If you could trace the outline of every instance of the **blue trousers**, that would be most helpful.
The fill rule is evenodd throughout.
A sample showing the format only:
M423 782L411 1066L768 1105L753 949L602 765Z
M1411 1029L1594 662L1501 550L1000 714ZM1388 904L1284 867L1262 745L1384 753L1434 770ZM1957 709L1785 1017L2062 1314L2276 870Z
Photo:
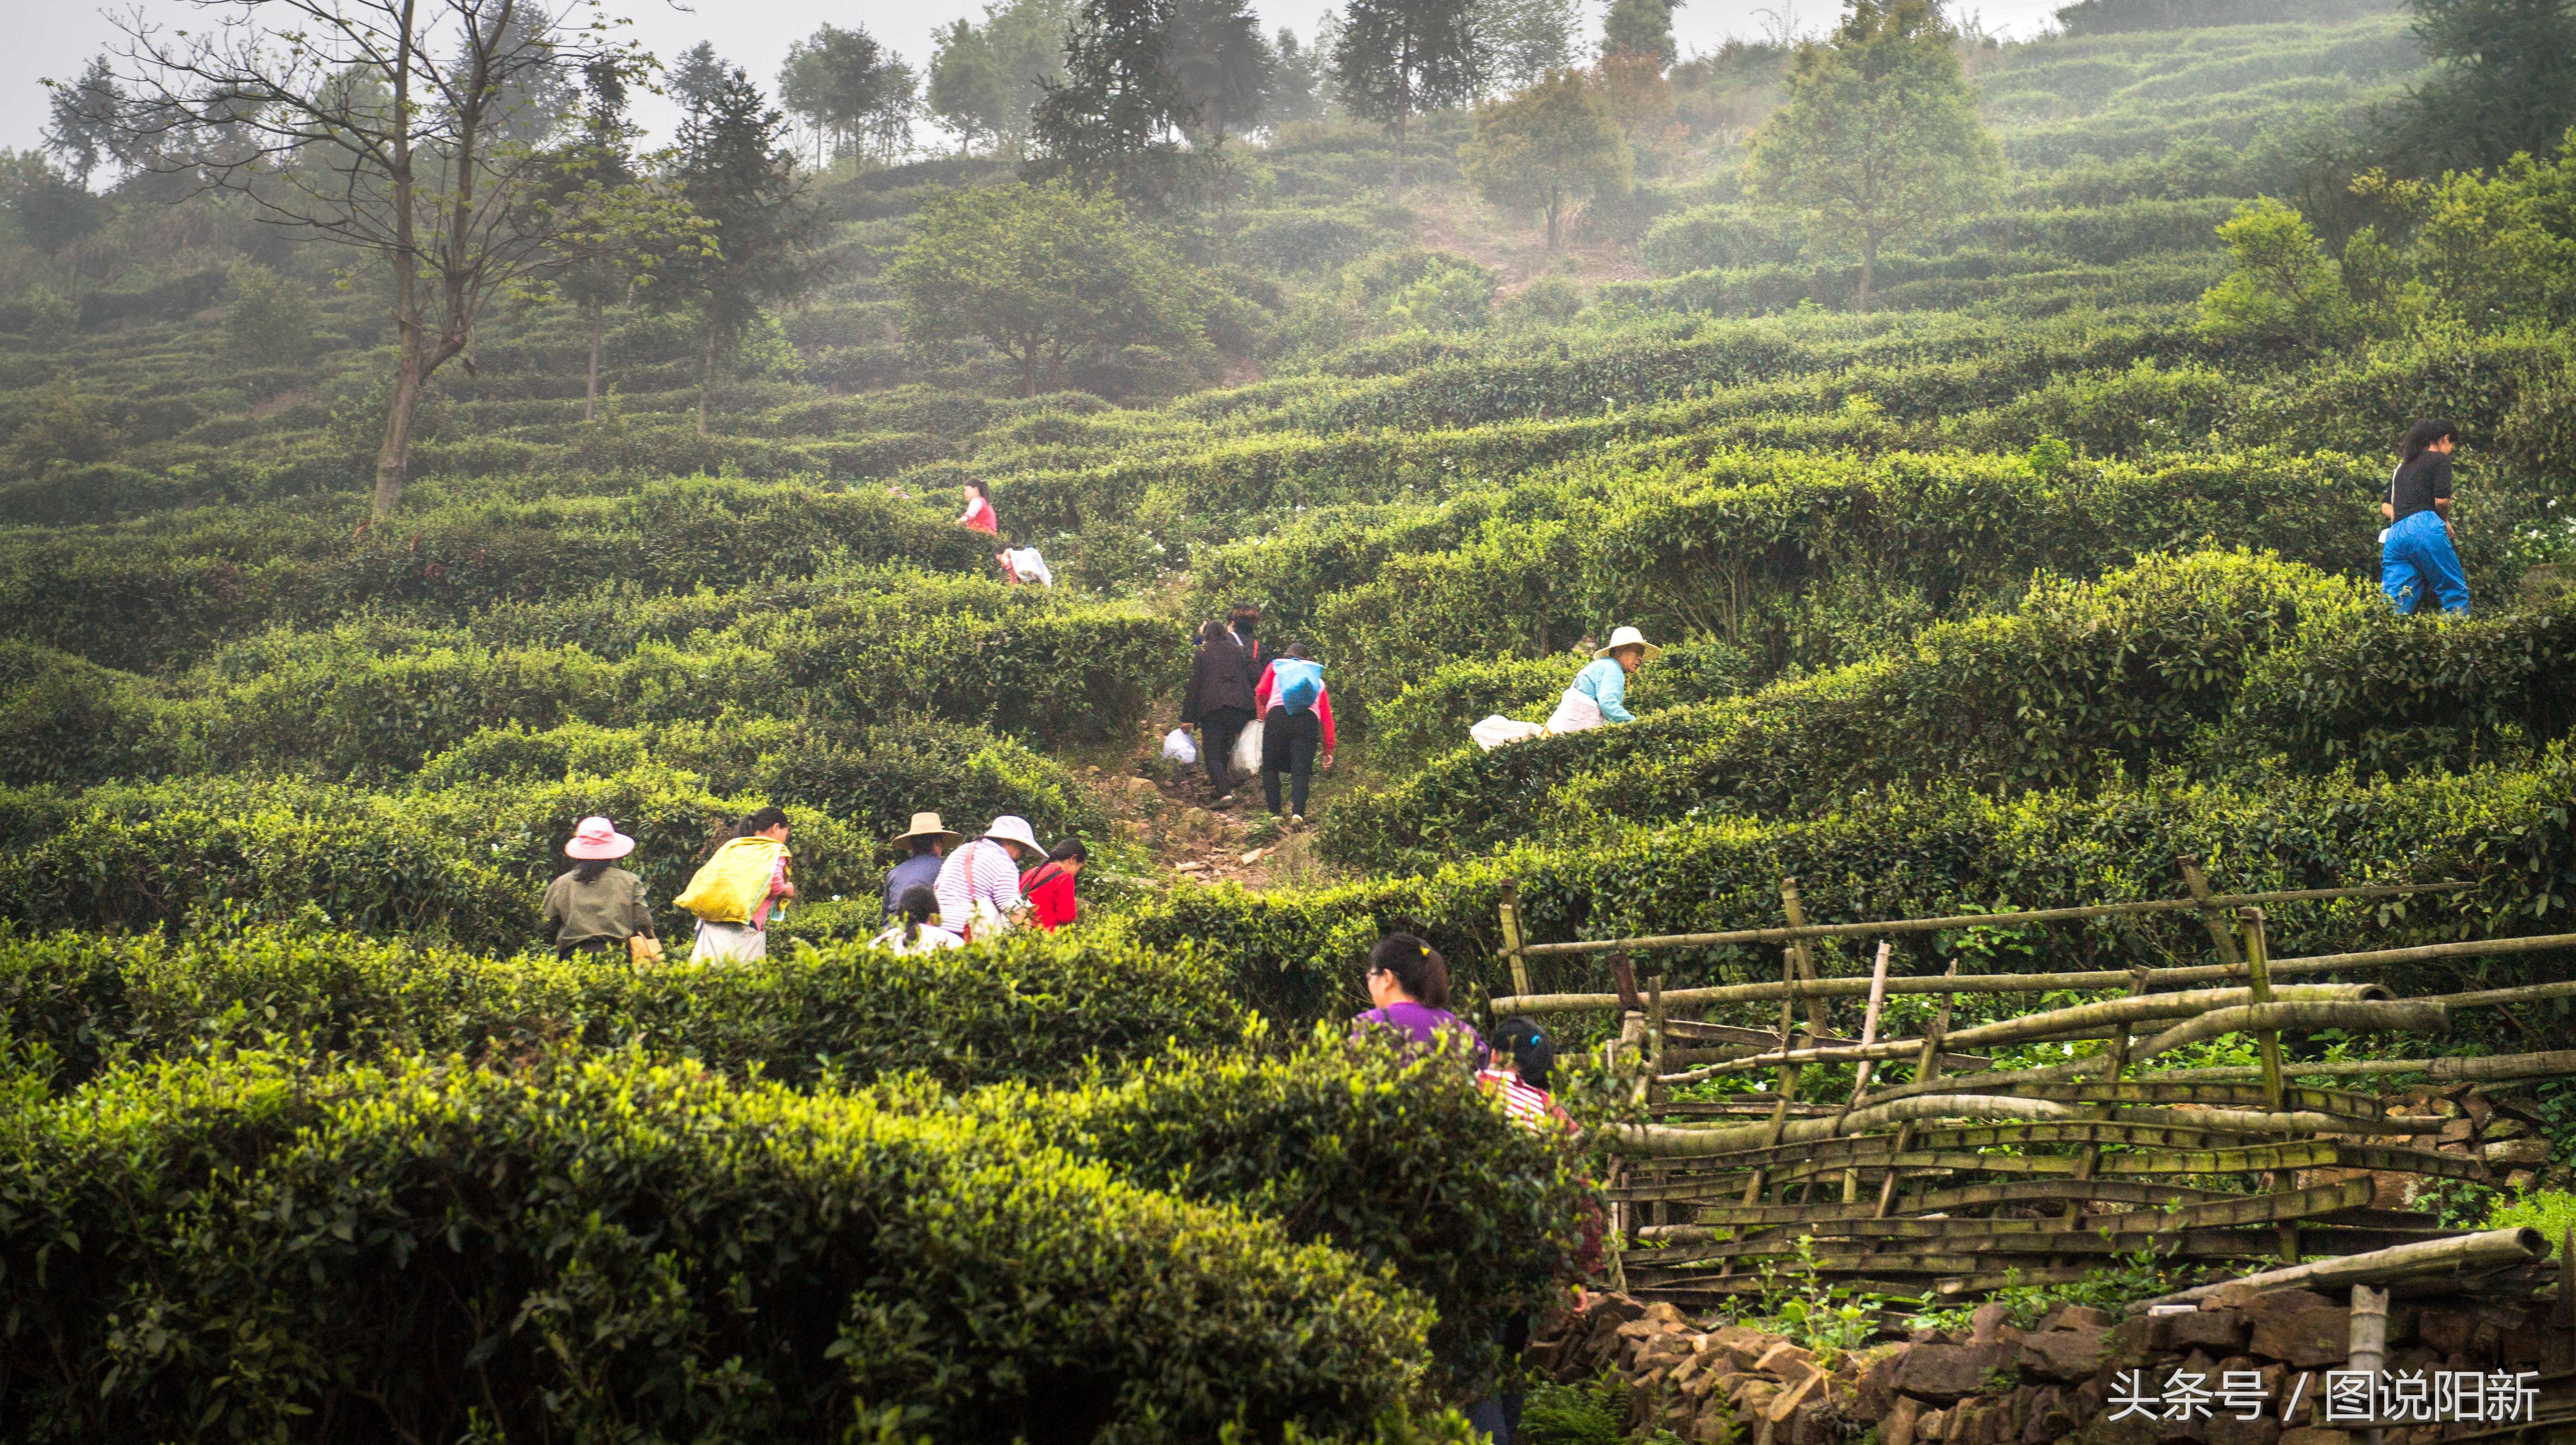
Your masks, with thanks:
M2392 525L2383 544L2382 587L2401 615L2419 612L2427 601L2436 599L2444 613L2467 614L2470 604L2469 589L2444 522L2436 511L2427 510L2412 513Z

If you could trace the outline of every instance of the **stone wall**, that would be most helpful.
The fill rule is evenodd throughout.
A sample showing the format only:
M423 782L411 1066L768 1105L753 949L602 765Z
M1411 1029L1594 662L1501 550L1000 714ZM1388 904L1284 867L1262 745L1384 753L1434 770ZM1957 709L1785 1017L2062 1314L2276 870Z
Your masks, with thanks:
M2345 1365L2349 1302L2298 1289L2255 1292L2226 1286L2194 1311L2121 1320L2089 1307L2063 1306L2027 1332L2008 1324L2003 1304L1979 1307L1971 1328L1946 1334L1930 1330L1831 1359L1750 1327L1696 1324L1671 1303L1601 1295L1532 1350L1532 1362L1562 1384L1613 1374L1629 1386L1631 1426L1665 1428L1699 1445L1837 1445L1874 1426L1880 1445L2137 1445L2185 1439L2212 1445L2355 1445L2360 1436L2322 1426L2323 1372ZM2387 1370L2538 1370L2552 1347L2547 1301L2435 1297L2389 1305ZM2241 1421L2222 1408L2194 1420L2108 1419L2121 1371L2140 1370L2158 1394L2170 1371L2200 1372L2215 1390L2223 1372L2260 1372L2267 1402L2260 1420ZM2387 1430L2384 1445L2430 1445L2446 1433L2436 1426ZM2280 1419L2284 1403L2301 1401L2293 1418Z

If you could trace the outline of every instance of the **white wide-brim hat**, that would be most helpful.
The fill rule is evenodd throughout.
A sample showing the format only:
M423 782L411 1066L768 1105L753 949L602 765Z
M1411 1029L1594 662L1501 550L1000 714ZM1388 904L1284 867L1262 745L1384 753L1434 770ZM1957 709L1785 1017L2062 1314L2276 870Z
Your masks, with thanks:
M1036 837L1029 823L1023 818L1013 815L1003 815L994 819L983 836L995 840L1022 844L1038 854L1044 855L1046 850Z
M1597 659L1608 659L1620 648L1633 645L1643 648L1643 658L1649 660L1660 655L1663 649L1646 641L1639 629L1633 626L1622 626L1615 629L1607 645L1599 648L1592 655Z

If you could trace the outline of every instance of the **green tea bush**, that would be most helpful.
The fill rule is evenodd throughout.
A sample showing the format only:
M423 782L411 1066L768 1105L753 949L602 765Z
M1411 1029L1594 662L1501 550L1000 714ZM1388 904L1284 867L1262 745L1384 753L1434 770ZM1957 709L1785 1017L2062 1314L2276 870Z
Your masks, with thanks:
M1158 952L1112 937L1018 933L996 943L908 958L856 944L778 948L762 963L703 967L685 963L689 935L673 931L669 964L633 970L622 955L490 957L427 944L339 933L260 928L171 940L157 934L0 936L0 1053L45 1060L55 1092L81 1086L115 1065L260 1050L313 1057L330 1066L461 1052L503 1066L562 1045L686 1056L738 1080L755 1075L801 1089L907 1073L953 1089L1003 1082L1075 1083L1096 1067L1114 1072L1172 1048L1213 1048L1238 1041L1248 1017L1223 973L1196 951Z
M1716 813L1811 812L1857 790L1947 775L1999 792L2095 783L2124 769L2136 773L2178 753L2227 713L2250 666L2311 618L2348 619L2372 606L2357 587L2266 557L2208 553L2181 559L2155 557L2090 586L2042 579L2013 615L1938 625L1922 634L1913 650L1724 702L1485 752L1461 751L1384 794L1349 797L1325 819L1325 844L1340 858L1388 868L1420 848L1486 850L1535 829L1581 833L1607 819L1658 821Z
M1589 657L1571 653L1542 658L1469 658L1443 664L1370 712L1369 767L1381 775L1401 775L1467 745L1469 727L1495 713L1543 723ZM1732 696L1744 690L1753 662L1741 650L1714 640L1667 647L1652 667L1632 677L1626 704L1639 714Z
M1085 1157L1102 1159L1141 1185L1198 1202L1231 1204L1279 1224L1298 1242L1328 1242L1424 1295L1439 1312L1432 1336L1437 1359L1472 1360L1504 1319L1543 1311L1569 1282L1584 1214L1595 1200L1578 1147L1562 1135L1534 1133L1503 1115L1455 1059L1405 1059L1326 1035L1286 1057L1208 1056L1177 1058L1140 1069L1122 1081L1054 1095L994 1089L967 1101L976 1117L1021 1121L1038 1136Z
M0 789L0 916L31 928L141 930L182 925L208 909L231 908L254 920L309 918L372 934L416 933L473 948L513 951L537 941L544 884L566 867L558 850L582 816L605 813L640 844L624 866L644 877L650 898L668 900L685 886L710 835L769 799L713 794L696 777L648 766L610 777L393 795L331 784L228 776L105 785L82 792ZM797 882L808 900L871 895L881 875L873 834L811 809L790 805Z
M1035 1140L1015 1121L918 1117L852 1098L727 1085L698 1067L614 1054L543 1060L508 1074L426 1062L317 1074L254 1059L117 1074L62 1102L12 1110L0 1123L11 1165L0 1243L14 1306L0 1332L0 1390L18 1439L49 1442L379 1431L425 1439L570 1437L900 1438L1153 1441L1209 1439L1233 1422L1268 1437L1295 1423L1323 1437L1358 1434L1420 1391L1426 1310L1349 1257L1232 1210L1169 1199Z
M2182 895L2177 856L2201 855L2222 892L2331 887L2381 880L2464 879L2473 891L2394 904L2288 905L2268 910L2274 954L2283 957L2440 940L2566 931L2576 890L2576 844L2564 800L2576 783L2576 759L2554 744L2529 767L2366 784L2346 775L2255 774L2232 782L2194 782L2176 774L1998 798L1954 782L1860 794L1809 820L1689 820L1597 836L1569 846L1527 842L1489 857L1444 856L1415 876L1388 876L1312 891L1181 888L1131 914L1128 925L1147 944L1202 943L1227 962L1259 1007L1278 1017L1344 1018L1366 1007L1359 968L1371 942L1390 926L1417 929L1450 958L1456 990L1469 1001L1512 989L1497 961L1496 905L1506 880L1516 881L1531 942L1780 926L1780 878L1797 878L1811 922L1855 921ZM2053 927L2031 964L2052 970L2207 962L2208 938L2196 921L2177 915ZM2536 961L2437 962L2389 970L2384 980L2403 995L2546 980L2555 964ZM1657 954L1674 987L1777 977L1777 949L1747 947ZM1538 991L1609 991L1607 966L1593 959L1533 963ZM1899 972L1936 974L1963 940L1941 937L1897 941Z

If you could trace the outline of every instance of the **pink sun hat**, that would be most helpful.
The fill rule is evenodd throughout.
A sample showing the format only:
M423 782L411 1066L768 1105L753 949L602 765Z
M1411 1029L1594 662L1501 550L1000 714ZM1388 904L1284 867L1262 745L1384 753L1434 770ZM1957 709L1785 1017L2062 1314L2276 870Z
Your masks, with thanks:
M610 860L624 857L635 848L635 840L616 831L610 820L602 815L584 818L577 826L573 837L562 850L570 858L586 860Z

